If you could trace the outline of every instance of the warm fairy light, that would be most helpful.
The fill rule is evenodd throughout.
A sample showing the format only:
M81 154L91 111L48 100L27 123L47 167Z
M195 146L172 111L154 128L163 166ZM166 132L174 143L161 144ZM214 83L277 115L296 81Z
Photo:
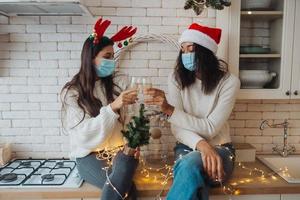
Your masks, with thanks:
M248 11L247 14L251 15L252 13L252 11Z
M234 195L239 195L240 194L240 190L235 190L234 193Z
M234 186L239 185L235 182L231 183L230 185Z

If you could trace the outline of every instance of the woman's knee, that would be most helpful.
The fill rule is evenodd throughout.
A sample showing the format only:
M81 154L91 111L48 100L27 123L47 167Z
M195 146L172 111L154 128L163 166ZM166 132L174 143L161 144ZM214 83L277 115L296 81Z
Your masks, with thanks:
M234 163L233 156L234 156L231 152L226 149L222 148L223 149L217 149L218 154L219 154L222 159L223 163L223 168L225 172L225 175L224 180L226 181L231 175L233 171L234 167Z
M182 159L180 161L181 168L188 171L188 172L193 173L196 171L197 172L201 172L203 168L202 158L201 157L201 153L197 151L192 151L194 152L191 152L182 157Z

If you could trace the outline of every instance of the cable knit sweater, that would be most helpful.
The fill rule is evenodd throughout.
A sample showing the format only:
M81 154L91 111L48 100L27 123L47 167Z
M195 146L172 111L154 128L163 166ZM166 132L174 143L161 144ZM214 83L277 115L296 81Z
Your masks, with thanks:
M83 116L83 110L79 107L77 103L78 93L74 90L70 90L66 93L66 91L62 91L62 98L66 95L65 104L62 110L62 119L64 131L69 135L70 139L70 145L71 151L69 155L71 159L83 157L93 152L107 148L111 148L119 146L124 144L123 136L121 132L122 128L122 124L118 120L120 116L114 112L108 104L105 95L105 91L104 87L101 83L101 81L96 81L94 91L94 95L101 101L103 105L100 109L100 113L95 117L91 117L87 112L83 121L79 123ZM127 78L123 76L115 77L114 82L124 91L127 87ZM120 92L120 88L115 88L118 89Z
M237 77L229 73L222 79L214 91L208 95L204 94L201 89L202 80L196 79L195 83L182 91L177 83L174 73L168 77L168 102L176 108L168 121L171 123L171 130L177 140L195 150L197 142L204 139L213 145L221 144L231 142L228 122L227 121L232 111L238 91L240 87L240 82Z

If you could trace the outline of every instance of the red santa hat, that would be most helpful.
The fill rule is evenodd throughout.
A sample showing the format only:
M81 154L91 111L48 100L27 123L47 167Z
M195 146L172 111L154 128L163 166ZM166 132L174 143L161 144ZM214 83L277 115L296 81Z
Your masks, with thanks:
M184 31L179 39L179 43L181 44L184 42L192 42L200 45L207 48L208 49L215 53L217 52L219 41L220 43L221 33L222 29L203 26L199 24L195 23L194 23L190 25L188 29Z

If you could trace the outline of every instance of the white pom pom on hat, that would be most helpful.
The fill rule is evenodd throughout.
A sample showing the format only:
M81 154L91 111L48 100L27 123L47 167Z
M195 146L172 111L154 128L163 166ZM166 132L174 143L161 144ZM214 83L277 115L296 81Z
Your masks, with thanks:
M190 25L188 29L183 32L179 39L179 43L181 44L184 42L192 42L200 45L210 50L214 53L216 53L218 48L218 45L220 41L221 35L222 30L218 28L214 28L200 25L201 24L194 23Z

